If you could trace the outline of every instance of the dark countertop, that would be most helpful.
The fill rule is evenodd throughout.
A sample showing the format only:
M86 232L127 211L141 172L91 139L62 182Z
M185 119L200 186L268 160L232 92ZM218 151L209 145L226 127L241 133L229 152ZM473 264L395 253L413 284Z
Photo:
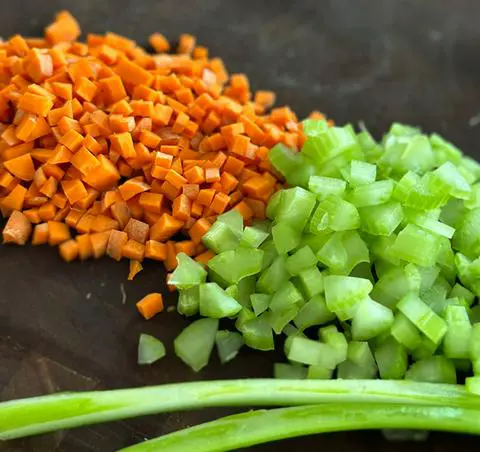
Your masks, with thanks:
M339 122L363 120L378 135L394 120L408 122L442 134L472 155L479 155L480 127L471 127L480 108L478 51L480 47L480 3L473 0L425 0L421 2L393 0L263 1L234 0L172 1L85 0L81 2L17 0L0 2L0 35L7 37L15 33L38 36L57 10L68 8L79 20L84 32L114 31L145 43L150 32L160 31L173 40L182 32L190 32L215 55L222 57L231 72L247 72L254 89L272 89L277 92L279 104L289 104L301 117L313 109L320 109ZM133 304L148 291L165 291L163 270L150 261L132 283L127 281L128 262L116 263L107 259L95 262L64 264L54 250L47 247L25 248L0 246L0 400L70 389L113 388L187 380L269 376L276 355L244 351L232 364L220 366L215 356L208 368L197 375L188 370L173 354L172 341L187 321L175 313L165 313L148 322L141 321ZM217 409L188 413L174 413L75 430L70 432L1 445L0 450L19 451L109 451L141 440L216 417L232 411ZM387 443L378 432L333 434L280 442L250 449L261 451L298 450L303 447L358 451L389 450L432 451L471 450L480 443L477 438L433 433L427 443ZM151 367L136 366L136 346L140 332L147 332L161 338L167 345L169 357ZM122 305L121 284L127 294L127 302Z

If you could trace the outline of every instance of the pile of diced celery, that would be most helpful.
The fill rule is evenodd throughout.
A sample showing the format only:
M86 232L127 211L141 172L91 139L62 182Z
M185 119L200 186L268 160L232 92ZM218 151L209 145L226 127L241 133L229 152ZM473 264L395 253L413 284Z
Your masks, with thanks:
M258 221L246 227L236 210L221 216L204 237L203 243L217 254L205 268L185 255L178 255L179 265L169 281L179 289L178 311L188 316L200 314L203 318L190 324L175 341L176 354L197 372L207 364L215 342L222 363L233 359L243 345L263 351L274 349L277 335L283 335L286 362L275 364L275 376L282 378L359 378L410 379L422 381L456 383L458 373L480 373L480 307L476 301L480 292L480 165L436 134L428 136L411 127L395 123L379 144L365 129L357 134L351 126L329 128L325 121L307 120L303 124L307 139L300 153L279 144L270 151L270 160L275 169L284 176L289 188L277 192L268 204L267 215L271 220ZM224 324L237 331L218 330L221 318L234 319Z

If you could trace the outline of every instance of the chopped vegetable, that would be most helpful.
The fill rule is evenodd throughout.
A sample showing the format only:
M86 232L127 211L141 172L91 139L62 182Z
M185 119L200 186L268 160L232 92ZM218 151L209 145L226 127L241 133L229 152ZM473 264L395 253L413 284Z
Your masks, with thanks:
M138 350L138 364L140 365L151 364L159 360L165 356L166 352L164 344L159 340L151 335L145 334L141 334L139 339Z

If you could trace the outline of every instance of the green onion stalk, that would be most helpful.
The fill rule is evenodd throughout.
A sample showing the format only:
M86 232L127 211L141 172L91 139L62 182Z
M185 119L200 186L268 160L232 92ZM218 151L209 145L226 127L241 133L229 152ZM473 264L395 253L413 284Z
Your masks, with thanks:
M245 379L237 380L181 383L122 390L64 393L18 400L0 403L0 441L50 432L58 430L157 413L221 406L292 406L328 403L337 403L340 407L347 403L395 403L403 406L418 405L448 407L455 409L480 410L480 397L467 393L462 385L420 383L411 381L347 380L328 381L312 380Z

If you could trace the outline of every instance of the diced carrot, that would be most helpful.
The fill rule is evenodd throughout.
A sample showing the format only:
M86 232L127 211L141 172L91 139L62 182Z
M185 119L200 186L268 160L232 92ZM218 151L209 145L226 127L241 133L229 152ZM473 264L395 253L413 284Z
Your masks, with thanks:
M72 239L59 244L59 252L64 261L69 262L73 261L79 256L80 250L80 246L83 245L83 240L77 241L79 240Z
M104 256L106 252L109 239L110 235L110 230L89 234L89 236L92 252L94 258L98 259Z
M65 219L66 224L67 224L74 229L84 214L85 213L84 211L79 209L74 208L70 210L70 211Z
M40 216L39 216L37 208L32 208L30 209L24 210L23 213L32 224L37 224L41 222Z
M163 241L171 237L177 233L183 226L184 222L179 220L168 214L164 213L160 218L158 222L150 229L150 239L158 241Z
M128 234L122 231L112 230L110 234L107 246L107 254L114 259L118 261L122 258L122 250L124 246L128 241Z
M151 212L160 214L162 213L163 199L164 199L163 195L158 193L145 192L140 194L139 201L140 206L145 210Z
M125 201L119 201L114 203L111 207L111 212L113 217L119 224L122 229L126 226L128 222L131 217L130 209Z
M164 262L165 267L168 272L173 271L177 266L177 261L176 257L177 253L175 247L175 242L169 240L166 244L167 256L165 261Z
M7 222L3 231L3 243L12 243L20 245L24 245L28 240L31 234L32 230L32 226L30 222L27 218L21 211L15 210L10 216Z
M187 221L190 216L191 202L189 198L186 195L182 194L177 196L173 202L172 208L173 216L178 219L184 222Z
M16 177L20 179L25 181L29 181L33 180L35 174L35 170L32 158L31 158L30 154L26 154L19 157L3 162L4 167L11 173Z
M131 218L128 222L124 230L128 235L129 239L131 239L142 244L146 243L149 233L150 228L148 224L138 220Z
M209 250L203 252L202 253L197 255L195 258L196 261L202 263L206 265L208 264L209 260L215 257L215 253L213 251Z
M125 201L127 201L140 193L150 190L150 186L147 184L139 180L130 179L123 184L118 187L120 193Z
M32 241L32 245L42 245L48 243L49 239L49 230L48 223L44 222L46 223L41 223L36 225L33 230Z
M91 257L93 253L92 245L91 242L90 238L90 234L81 234L83 235L78 235L74 238L77 244L78 250L78 255L81 260L85 260Z
M138 273L143 270L143 266L141 265L140 261L131 259L129 265L129 273L127 279L129 280L133 280Z
M200 219L196 221L194 225L190 228L189 232L188 232L193 242L197 244L200 243L203 236L210 229L211 225L209 221L204 218L200 218Z
M150 45L154 48L155 52L160 53L168 52L170 48L168 41L165 37L165 36L159 33L152 33L154 34L150 35L149 40Z
M252 210L245 201L241 201L241 202L237 204L234 208L234 210L237 210L242 216L245 221L249 221L253 216L253 212Z
M76 228L79 233L90 233L92 230L92 225L93 225L96 218L93 214L89 213L85 213L80 219L77 224Z
M183 241L177 242L175 244L175 249L177 254L180 253L184 253L188 255L189 256L194 256L195 254L196 248L196 244L191 240L187 240Z
M64 223L55 221L48 221L48 242L50 246L58 245L70 239L71 237L70 231L68 225Z
M147 320L151 319L153 317L157 314L163 311L164 307L162 294L158 293L150 293L143 298L138 302L136 304L137 309L142 316Z
M70 204L72 205L79 201L87 196L87 191L83 183L78 179L74 180L62 181L61 184L63 190Z
M196 202L201 205L204 206L208 207L211 203L212 202L215 195L215 190L213 189L201 189L197 197Z
M108 231L113 229L117 229L120 227L118 221L108 216L100 214L96 216L92 222L91 227L91 232L103 232Z
M155 240L148 240L145 245L145 257L148 258L160 261L164 261L167 255L166 248L166 244L160 242Z

